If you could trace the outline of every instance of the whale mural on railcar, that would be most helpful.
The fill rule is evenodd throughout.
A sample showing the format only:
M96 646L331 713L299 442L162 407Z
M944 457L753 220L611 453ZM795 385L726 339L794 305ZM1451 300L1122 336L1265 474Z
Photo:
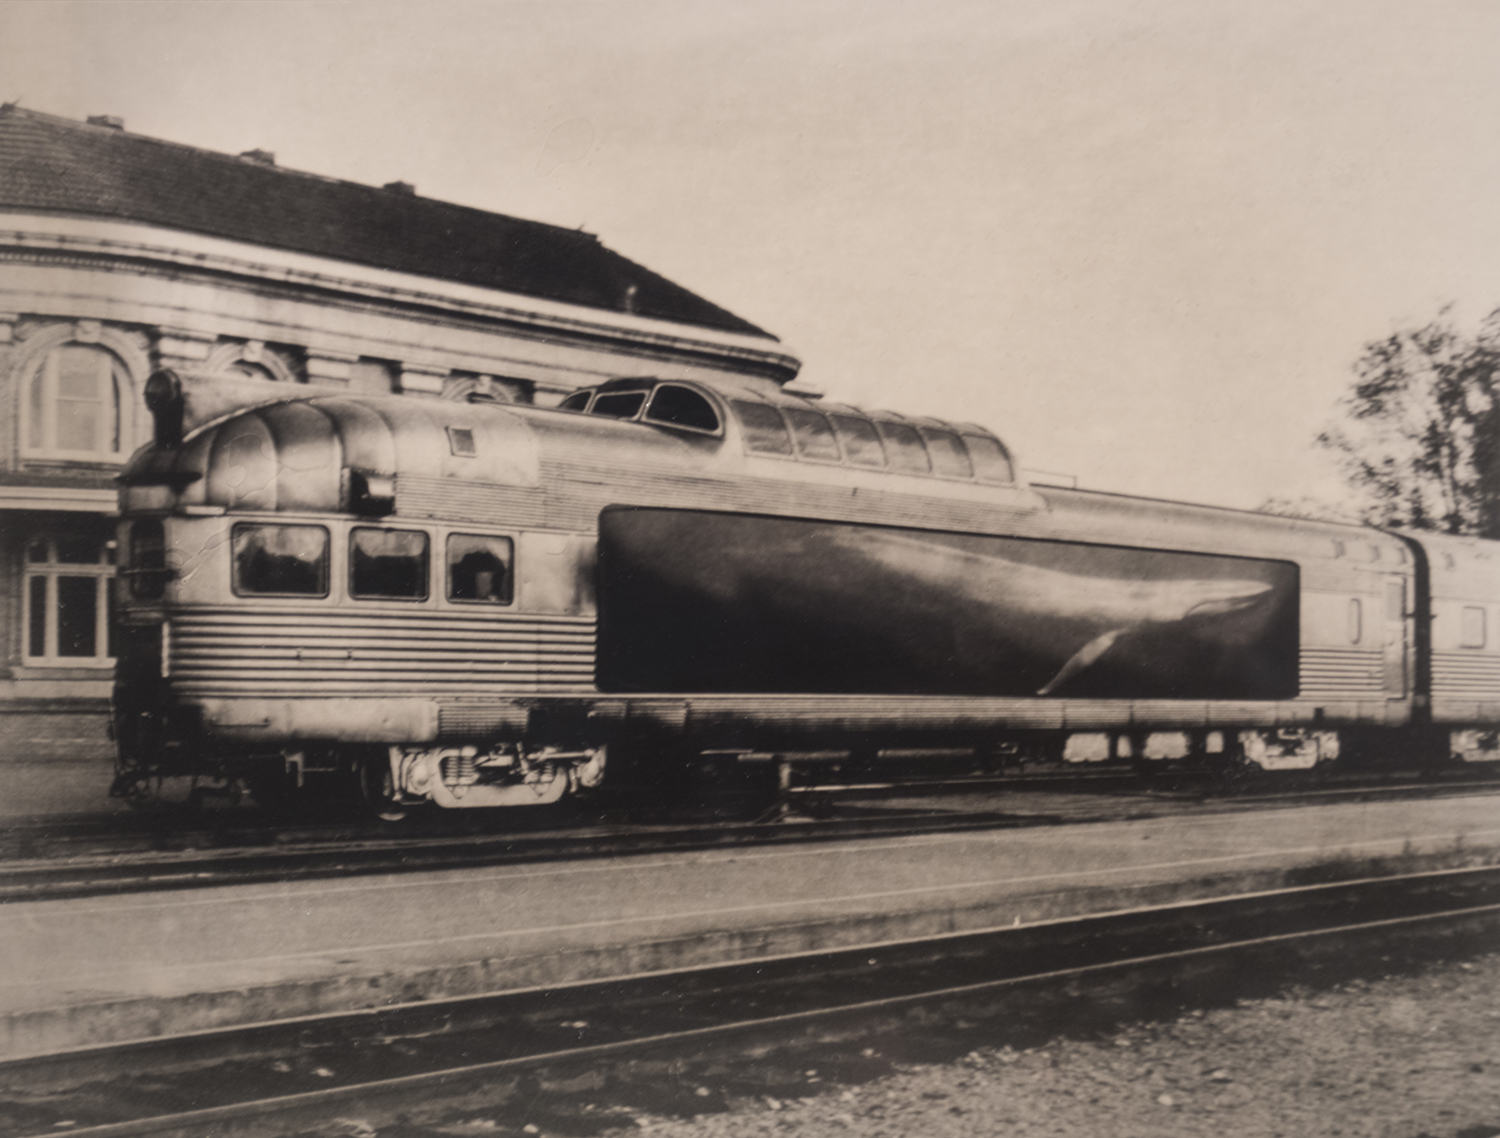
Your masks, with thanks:
M1097 698L1283 699L1297 694L1297 566L1285 562L1138 548L695 511L615 508L600 515L599 685L618 691L930 694Z

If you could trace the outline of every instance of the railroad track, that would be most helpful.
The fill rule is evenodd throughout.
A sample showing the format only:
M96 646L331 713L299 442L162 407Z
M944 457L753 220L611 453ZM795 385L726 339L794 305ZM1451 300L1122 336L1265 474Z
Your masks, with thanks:
M1226 793L1197 778L1173 779L1146 787L1127 776L1095 776L1090 780L949 779L925 784L808 785L794 789L789 803L795 823L746 822L601 824L581 825L565 816L554 828L530 818L531 830L497 832L469 825L456 830L434 826L407 836L341 827L291 832L231 825L217 830L178 830L156 836L153 848L92 847L87 840L61 843L45 856L14 856L29 845L12 835L11 857L0 854L0 904L6 903L349 876L525 864L682 851L1084 823L1254 809L1354 799L1428 798L1500 789L1500 781L1483 771L1473 777L1433 781L1359 779L1264 782Z
M1368 966L1389 973L1406 960L1493 950L1500 923L1500 866L1373 878L836 951L784 956L676 972L331 1015L0 1063L0 1113L14 1136L66 1133L89 1137L304 1132L357 1106L362 1117L388 1120L422 1111L437 1117L489 1097L485 1110L503 1109L507 1096L534 1111L541 1088L587 1085L597 1099L622 1067L654 1058L690 1075L693 1063L733 1062L779 1049L793 1056L812 1039L849 1049L934 1018L992 1025L991 1039L1029 1043L1068 1027L1090 1028L1268 992L1287 984L1346 979Z

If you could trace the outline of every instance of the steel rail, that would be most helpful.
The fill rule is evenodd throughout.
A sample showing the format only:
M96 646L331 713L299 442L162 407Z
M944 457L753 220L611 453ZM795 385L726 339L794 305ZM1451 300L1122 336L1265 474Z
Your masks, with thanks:
M358 875L362 876L641 855L711 849L983 830L1051 824L1058 818L973 811L943 815L913 813L887 818L816 821L780 826L750 823L647 828L588 833L468 835L344 842L294 847L196 850L184 855L153 853L0 863L0 904Z
M1171 813L1219 813L1341 799L1376 800L1445 797L1489 791L1500 794L1500 781L1482 779L1458 782L1319 787L1265 794L1212 797L1170 791L1120 799L1121 808L1113 812L1086 801L1076 813L1053 807L1038 811L956 810L946 813L910 808L880 817L829 819L799 818L794 826L755 822L607 827L556 831L368 837L272 846L211 845L184 851L120 851L8 860L0 856L0 904L300 880L526 864L715 849L1072 824L1151 817ZM899 783L862 786L860 791L899 795L918 792ZM815 798L840 788L813 786L794 788L793 795ZM953 790L973 789L949 781L938 784Z
M1500 924L1500 867L1477 867L1271 891L1206 902L1193 902L996 930L694 968L613 982L589 982L568 986L576 996L627 987L661 989L667 1001L681 1001L683 989L716 993L750 972L778 981L816 982L823 991L823 976L868 959L869 964L927 966L984 945L989 953L1003 950L1007 941L1031 938L1033 954L1051 941L1113 945L1111 934L1138 938L1157 921L1178 931L1189 930L1209 941L1161 951L1145 951L957 984L923 985L914 990L567 1047L550 1047L490 1060L120 1122L69 1127L67 1133L84 1138L123 1138L147 1135L197 1136L214 1129L296 1114L324 1116L332 1109L425 1091L454 1090L475 1079L542 1067L592 1062L672 1049L682 1051L744 1035L784 1034L786 1029L958 1001L972 1008L975 998L1064 989L1075 998L1087 990L1108 990L1132 974L1175 979L1196 966L1225 970L1276 950L1333 954L1347 962L1346 942L1368 949L1460 932L1491 934ZM339 1014L251 1027L249 1032L293 1032L302 1040L313 1023L331 1027L356 1023L390 1033L402 1015L430 1018L489 1003L485 1021L493 1019L495 1003L555 1000L566 988L444 1000L416 1007ZM48 1066L148 1059L152 1051L201 1050L210 1037L233 1043L240 1030L223 1029L180 1039L98 1047L79 1052L0 1063L0 1077L44 1073ZM1348 920L1350 907L1473 893L1465 904L1372 919ZM1214 940L1237 922L1257 921L1282 909L1321 918L1310 927ZM33 1135L60 1133L55 1124ZM1331 911L1344 920L1322 920Z

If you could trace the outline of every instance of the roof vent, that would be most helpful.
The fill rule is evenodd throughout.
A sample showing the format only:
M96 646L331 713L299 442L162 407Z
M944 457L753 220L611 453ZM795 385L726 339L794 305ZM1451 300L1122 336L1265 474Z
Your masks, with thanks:
M248 161L267 166L276 166L275 153L261 149L253 149L240 153L239 157Z
M89 115L86 122L91 125L123 131L125 123L122 117L111 115Z
M402 181L394 181L386 184L382 188L387 191L394 193L410 196L415 196L417 187L413 184Z

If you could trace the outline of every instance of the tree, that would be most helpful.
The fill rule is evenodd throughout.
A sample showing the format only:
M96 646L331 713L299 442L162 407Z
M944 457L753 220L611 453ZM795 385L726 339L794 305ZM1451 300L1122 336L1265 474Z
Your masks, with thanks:
M1472 336L1456 327L1447 306L1427 325L1369 343L1354 366L1355 382L1342 401L1347 422L1322 432L1316 441L1333 452L1357 497L1356 508L1361 521L1383 527L1500 537L1500 308L1491 313Z

